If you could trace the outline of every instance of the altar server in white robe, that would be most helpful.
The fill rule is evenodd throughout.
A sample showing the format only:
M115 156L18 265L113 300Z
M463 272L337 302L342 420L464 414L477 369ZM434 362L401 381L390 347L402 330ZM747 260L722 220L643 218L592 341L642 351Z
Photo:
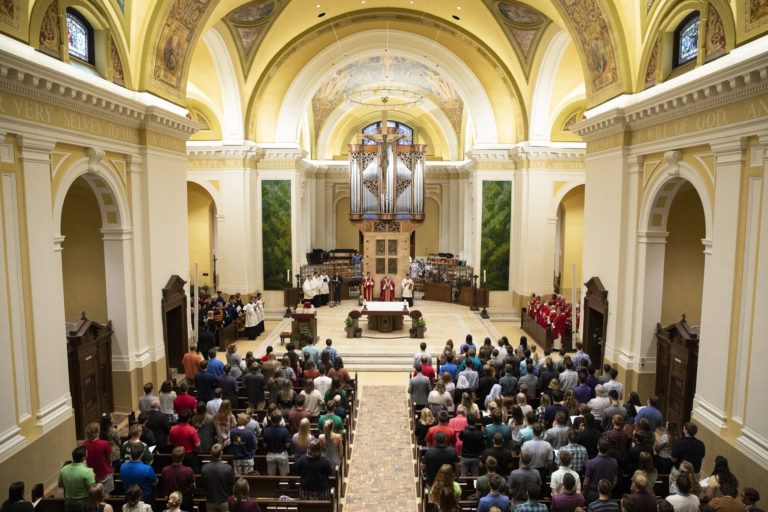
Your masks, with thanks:
M254 340L257 336L256 327L258 323L257 316L257 307L255 303L255 297L250 297L249 302L244 306L245 320L245 331L249 340Z
M302 288L304 296L304 301L308 300L314 304L314 299L315 293L311 275L308 275L305 279L303 283Z
M321 282L320 277L318 272L315 272L312 281L312 286L314 295L313 296L313 305L317 308L321 306Z
M264 312L265 306L265 302L263 301L261 293L258 293L256 297L255 304L256 320L257 322L255 330L257 337L265 331L264 319L265 317Z
M408 302L409 307L413 307L413 294L414 282L409 275L405 275L407 276L402 280L401 284L402 292L402 298Z
M325 271L319 276L320 282L320 287L321 305L325 306L329 303L329 299L330 289L329 285L330 283L330 278Z

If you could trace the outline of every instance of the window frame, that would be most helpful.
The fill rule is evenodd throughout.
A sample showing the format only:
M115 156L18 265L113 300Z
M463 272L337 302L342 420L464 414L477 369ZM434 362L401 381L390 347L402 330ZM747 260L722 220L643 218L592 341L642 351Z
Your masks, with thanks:
M672 69L678 68L696 60L700 43L700 38L697 37L697 54L687 60L680 62L680 41L681 33L697 18L699 25L699 35L701 28L701 18L699 10L695 10L688 14L676 27L673 34L673 44Z
M92 25L78 10L72 7L67 7L66 12L66 16L71 16L86 29L88 42L88 60L84 60L80 57L71 53L69 49L69 34L67 34L67 53L70 58L74 58L78 61L95 67L96 64L95 59L95 33Z

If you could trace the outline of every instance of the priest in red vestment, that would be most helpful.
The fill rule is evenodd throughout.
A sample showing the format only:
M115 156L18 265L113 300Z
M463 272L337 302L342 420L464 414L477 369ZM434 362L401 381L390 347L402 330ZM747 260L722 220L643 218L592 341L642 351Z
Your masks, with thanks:
M395 283L388 274L381 282L381 293L380 300L385 301L394 301L395 291Z
M364 300L367 301L373 301L374 290L375 286L375 280L371 277L370 272L368 272L362 283Z

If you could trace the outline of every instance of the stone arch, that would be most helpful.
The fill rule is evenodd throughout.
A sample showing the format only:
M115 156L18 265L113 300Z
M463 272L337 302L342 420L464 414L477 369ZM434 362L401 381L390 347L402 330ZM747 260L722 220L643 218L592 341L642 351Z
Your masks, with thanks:
M114 18L114 14L97 2L93 2L86 0L58 0L58 10L59 14L65 13L68 6L76 9L94 26L94 30L99 30L113 41L120 60L123 72L124 83L128 85L132 83L132 75L127 48L127 39L120 22ZM51 4L51 0L37 0L32 8L29 20L29 43L34 49L39 49L39 35L45 12ZM112 57L108 53L104 55L105 61L104 65L108 67L112 63L107 61ZM110 47L105 45L106 52L110 52ZM99 70L100 74L105 70Z
M220 192L215 188L211 182L205 179L193 176L187 176L187 181L194 183L198 185L204 189L211 197L213 201L217 217L222 210L221 205L222 200Z
M83 158L73 163L62 175L55 193L53 206L54 224L57 230L60 230L63 205L68 191L72 184L77 178L82 177L91 187L99 203L102 219L102 227L112 229L117 228L130 229L128 201L124 189L121 177L107 164L102 159L105 152L89 148L87 158Z
M557 75L553 72L539 72L537 75L531 105L529 139L531 143L549 143L552 127L552 119L550 119L550 104L555 80ZM539 66L540 70L557 69L567 48L572 40L566 32L561 30L552 37L547 46Z
M222 94L222 110L220 120L223 140L244 140L244 122L240 88L234 63L231 55L221 34L213 27L204 34L202 38L212 57L215 65Z
M317 88L317 76L328 76L354 60L367 55L380 55L380 41L388 36L391 54L406 56L414 61L433 66L435 62L439 62L441 72L453 83L473 118L483 121L475 125L475 136L478 143L497 143L496 119L489 99L482 85L465 63L450 51L428 39L418 35L402 31L386 31L381 28L359 32L343 39L343 46L331 45L320 52L311 59L296 76L284 96L277 119L276 138L277 142L294 143L299 140L302 118ZM431 54L419 55L412 50L416 47L427 48ZM345 52L343 48L354 48L355 52Z
M697 192L702 203L704 214L706 230L706 239L711 241L713 224L712 203L709 191L704 180L696 169L684 162L679 161L680 155L678 151L665 152L666 164L654 176L648 184L642 202L638 219L638 233L660 233L665 231L671 200L681 185L683 180L690 182Z
M556 220L558 215L558 209L564 197L572 190L580 186L585 186L585 176L580 177L570 181L563 185L555 194L552 199L549 210L550 214L548 218L551 220Z

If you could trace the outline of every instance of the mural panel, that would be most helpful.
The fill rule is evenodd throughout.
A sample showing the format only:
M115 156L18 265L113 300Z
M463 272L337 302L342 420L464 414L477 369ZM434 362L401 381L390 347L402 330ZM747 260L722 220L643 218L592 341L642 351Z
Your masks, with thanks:
M61 32L61 28L59 23L58 8L58 1L54 0L49 6L44 15L40 30L39 39L39 49L60 58Z
M285 3L281 0L254 0L232 11L224 17L224 21L234 38L244 73L247 74L260 43L266 35L271 25L276 19Z
M749 32L765 25L768 21L768 0L744 0L745 6L745 32Z
M263 180L262 185L262 234L264 290L281 290L285 287L286 270L290 268L292 259L291 248L291 182L287 180Z
M577 37L580 48L584 55L588 70L587 85L593 104L603 99L605 95L598 97L595 93L612 90L611 86L618 85L620 80L617 58L617 50L614 45L606 14L597 0L558 0L573 28L573 35Z
M20 16L21 12L20 7L20 0L0 0L0 24L4 25L15 30L19 30L20 26Z
M654 46L651 52L646 70L645 76L644 87L646 88L655 85L656 77L657 62L658 58L659 43L658 40L654 43Z
M715 7L710 3L708 6L708 12L705 45L705 55L710 60L726 53L726 37L721 16Z
M164 90L171 91L176 95L181 95L187 64L187 59L191 43L197 36L203 25L208 13L217 2L213 0L174 0L170 5L161 28L154 54L155 58L152 77L157 84Z
M529 75L538 44L546 28L551 21L543 14L527 4L513 0L486 0L486 3L501 27L518 57L526 77Z
M319 133L325 121L332 111L342 103L347 92L362 86L372 86L385 82L384 72L386 67L392 84L400 83L414 86L423 94L435 102L447 117L456 133L460 133L463 108L463 101L454 87L438 72L422 63L403 57L390 57L386 64L381 56L372 56L349 63L328 77L316 92L312 100L315 128L315 133Z
M482 202L483 206L482 215L481 240L481 270L485 272L488 288L493 291L505 291L509 289L510 244L511 234L511 181L483 181L482 192Z

